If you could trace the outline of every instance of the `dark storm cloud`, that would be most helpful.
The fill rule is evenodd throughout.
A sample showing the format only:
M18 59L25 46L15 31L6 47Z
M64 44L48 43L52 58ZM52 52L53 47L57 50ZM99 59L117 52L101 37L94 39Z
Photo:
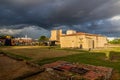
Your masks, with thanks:
M120 1L118 0L33 0L3 0L5 1L0 1L0 24L35 24L40 25L44 27L44 26L48 26L58 24L68 25L79 24L79 23L94 20L104 18L108 18L112 16L116 15L120 13L120 7L119 5Z
M111 32L113 34L120 31L119 27L120 25L120 20L110 20L116 16L117 16L117 19L120 15L120 0L0 0L0 29L1 29L5 28L7 31L7 28L16 30L19 29L23 29L26 27L26 24L28 24L27 26L34 25L39 25L36 27L41 27L45 29L61 29L61 28L65 30L68 29L73 29L86 32L95 33L102 33L107 34ZM37 28L33 29L36 30L36 29ZM116 25L117 24L119 25Z

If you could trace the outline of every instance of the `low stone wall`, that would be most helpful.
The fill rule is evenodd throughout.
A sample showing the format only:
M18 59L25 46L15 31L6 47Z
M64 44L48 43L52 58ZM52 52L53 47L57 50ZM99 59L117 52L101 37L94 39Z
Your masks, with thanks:
M0 79L0 80L4 80L2 79L7 80L5 79L14 80L22 80L27 78L41 73L45 71L45 68L43 68L40 66L29 61L24 60L20 58L16 58L15 56L10 55L3 52L0 52L0 57L4 59L4 58L7 59L6 61L1 59L1 60L0 64L2 64L0 67L5 67L6 66L5 70L1 70L3 71L3 75L1 72ZM7 74L8 74L10 75L6 76L8 78L1 77ZM11 67L12 67L11 71L10 69L6 69L10 67ZM6 73L6 70L9 72L11 73ZM5 63L3 62L1 61L5 61ZM5 64L8 63L7 65ZM8 60L10 61L7 61ZM7 66L8 64L8 67ZM16 74L13 74L14 73Z
M114 47L120 47L120 44L109 44L105 46L110 48Z

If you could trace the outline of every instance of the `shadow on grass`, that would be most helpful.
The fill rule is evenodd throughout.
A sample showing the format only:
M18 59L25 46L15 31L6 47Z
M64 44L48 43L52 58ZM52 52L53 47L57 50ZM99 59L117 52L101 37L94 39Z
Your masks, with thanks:
M77 49L76 47L76 49L72 48L57 48L57 50L63 50L68 51L79 52L83 52L88 53L89 51L81 49Z
M105 54L104 53L100 53L96 52L96 53L85 51L81 50L83 51L79 50L77 51L81 52L82 52L82 53L70 55L62 57L49 58L41 60L39 60L36 62L40 65L42 65L53 62L60 60L63 60L71 62L77 62L84 63L92 61L91 62L95 61L93 62L98 61L100 60L98 59L103 60L104 57L105 59Z
M106 60L106 58L105 53L97 52L90 52L86 51L83 53L77 54L65 56L66 57L58 57L45 59L36 61L37 64L42 65L50 63L61 60L64 61L66 61L74 63L80 63L93 65L100 66L110 67L120 72L120 62L113 62L109 60ZM116 54L116 52L111 51L110 53L114 54L115 56ZM119 51L118 53L119 53L120 53ZM119 54L117 55L120 55L120 54Z
M110 60L113 61L119 61L120 63L120 52L112 51L109 52L110 56Z

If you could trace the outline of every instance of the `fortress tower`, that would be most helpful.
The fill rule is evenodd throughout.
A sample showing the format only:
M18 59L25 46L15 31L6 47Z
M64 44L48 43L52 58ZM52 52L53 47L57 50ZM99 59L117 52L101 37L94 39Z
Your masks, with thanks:
M69 34L75 34L77 32L74 30L67 30L66 32L67 36Z
M53 30L52 29L51 34L50 40L53 41L60 41L60 37L62 34L62 30Z

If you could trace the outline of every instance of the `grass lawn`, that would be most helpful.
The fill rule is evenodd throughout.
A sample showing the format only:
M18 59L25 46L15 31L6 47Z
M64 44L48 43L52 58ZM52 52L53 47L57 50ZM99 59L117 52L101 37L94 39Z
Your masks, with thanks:
M50 47L41 47L37 46L33 47L28 47L30 46L24 47L25 46L21 47L20 46L16 47L1 47L0 50L1 50L7 53L9 52L11 54L17 55L17 56L25 58L26 60L30 60L40 65L41 65L52 62L60 60L63 60L75 63L81 63L95 65L99 66L103 66L110 67L114 69L120 73L120 48L113 48L99 49L93 50L89 52L87 51L76 49L66 49L54 48L54 47L50 49L48 48ZM108 52L113 55L112 56L111 60L106 60L105 52L106 53L108 53Z
M11 47L0 47L0 51L1 50L7 53L17 55L28 57L33 59L30 59L33 61L46 59L47 58L60 57L69 55L78 54L81 52L74 51L70 50L72 51L61 49L56 48L54 47L50 47L52 48L47 47L33 46L15 46Z
M83 53L77 54L65 56L66 57L60 57L45 59L37 61L38 64L41 65L52 62L59 60L63 60L75 63L79 63L90 64L100 66L104 66L114 68L114 69L119 71L120 73L120 60L119 59L114 61L106 60L105 53L95 52L85 52ZM115 54L120 56L120 54L117 53Z

